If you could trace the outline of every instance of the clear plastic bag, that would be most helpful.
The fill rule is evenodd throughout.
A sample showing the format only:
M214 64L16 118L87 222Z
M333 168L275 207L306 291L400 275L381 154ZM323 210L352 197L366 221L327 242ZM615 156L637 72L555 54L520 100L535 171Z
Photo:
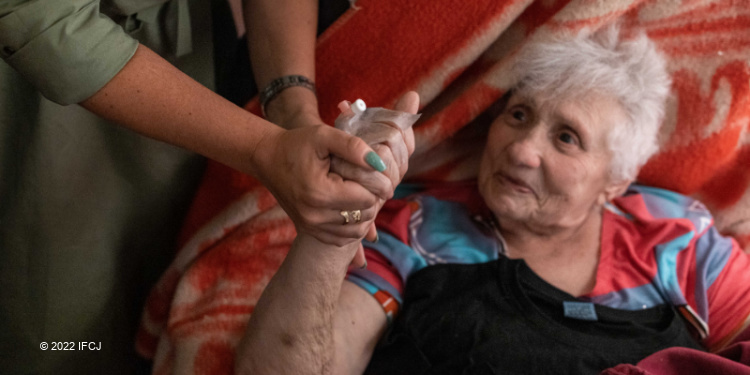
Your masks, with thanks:
M382 143L387 145L393 135L393 129L398 129L402 133L412 127L415 122L419 119L420 114L412 114L407 112L397 111L379 107L367 108L362 100L358 100L351 104L351 109L342 108L342 113L335 121L335 127L348 133L356 136L364 140L367 144L371 146ZM405 147L392 147L391 149L395 160L398 164L402 164L406 163L409 156ZM331 171L336 172L335 167Z

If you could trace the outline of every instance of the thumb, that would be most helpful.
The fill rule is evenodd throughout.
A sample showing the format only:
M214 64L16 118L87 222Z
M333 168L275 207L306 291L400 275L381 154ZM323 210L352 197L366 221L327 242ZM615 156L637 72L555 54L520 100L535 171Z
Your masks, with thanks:
M402 96L398 101L394 107L395 110L409 113L416 114L419 108L420 100L418 93L414 91L409 91Z

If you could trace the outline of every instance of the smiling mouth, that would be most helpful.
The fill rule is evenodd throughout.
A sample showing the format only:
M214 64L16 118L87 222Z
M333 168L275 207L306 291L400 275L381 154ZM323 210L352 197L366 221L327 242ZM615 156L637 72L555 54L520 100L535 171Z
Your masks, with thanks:
M523 181L509 176L504 174L496 174L497 178L503 183L508 186L513 190L520 193L527 194L532 194L536 196L535 191L527 184Z

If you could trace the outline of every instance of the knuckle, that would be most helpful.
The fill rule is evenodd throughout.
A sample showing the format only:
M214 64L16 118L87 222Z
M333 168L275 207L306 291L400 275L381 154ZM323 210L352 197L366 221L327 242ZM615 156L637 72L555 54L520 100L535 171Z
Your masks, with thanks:
M383 160L389 162L393 160L395 154L392 149L388 146L383 144L379 144L376 151Z
M392 183L387 177L383 176L383 178L378 178L378 181L376 185L373 186L376 191L378 198L385 199L389 199L392 194ZM373 206L378 203L376 202L369 206Z
M376 218L377 214L376 209L369 209L364 212L363 213L363 220L369 223L370 222L371 222Z
M395 188L388 192L387 197L383 198L383 203L381 203L379 207L383 207L381 206L385 203L384 202L389 200L394 199L394 195Z
M391 128L391 130L387 132L386 138L387 136L387 142L390 143L397 144L398 142L402 142L403 138L403 136L400 130L395 129Z
M377 196L369 194L367 198L364 199L363 204L364 202L364 207L371 207L376 205L379 199Z
M385 150L388 150L389 148L386 144L380 143L372 145L372 148L381 158Z

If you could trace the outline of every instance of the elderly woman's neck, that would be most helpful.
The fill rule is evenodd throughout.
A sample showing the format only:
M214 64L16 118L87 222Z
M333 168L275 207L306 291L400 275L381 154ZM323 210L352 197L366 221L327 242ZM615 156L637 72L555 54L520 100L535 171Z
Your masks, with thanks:
M507 247L505 255L512 259L523 259L532 270L543 279L554 286L575 296L579 296L590 292L595 284L599 257L602 219L601 211L587 216L580 224L554 230L540 231L536 228L527 228L523 224L503 223L501 231Z
M505 220L499 217L496 218L500 232L509 246L523 249L527 247L542 245L542 247L562 243L578 242L590 236L595 233L598 238L601 227L602 211L603 207L597 206L593 207L584 215L577 220L567 217L565 222L545 225L539 224L540 220L523 220L519 221Z

